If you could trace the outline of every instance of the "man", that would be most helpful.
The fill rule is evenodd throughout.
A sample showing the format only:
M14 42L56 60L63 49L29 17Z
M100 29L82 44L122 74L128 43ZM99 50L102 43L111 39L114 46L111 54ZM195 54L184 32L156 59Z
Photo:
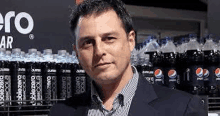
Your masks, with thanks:
M118 0L86 0L77 7L72 14L71 25L71 30L74 35L75 41L75 45L74 47L80 64L90 77L92 79L91 92L91 96L83 100L79 98L70 98L63 103L59 103L52 107L51 112L51 116L95 116L125 116L129 115L138 116L144 115L149 116L175 116L179 115L184 116L207 116L208 114L203 102L198 96L194 96L177 90L173 90L163 87L149 84L149 82L139 75L135 67L131 66L130 59L131 52L134 48L135 44L135 33L132 24L131 18L127 12L123 3ZM87 99L87 102L82 102Z

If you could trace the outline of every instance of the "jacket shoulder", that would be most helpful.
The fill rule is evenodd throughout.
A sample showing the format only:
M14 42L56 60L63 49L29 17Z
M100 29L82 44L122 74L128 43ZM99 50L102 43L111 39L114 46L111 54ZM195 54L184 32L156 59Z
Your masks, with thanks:
M194 96L193 95L183 91L175 89L170 89L170 88L158 85L152 85L158 97L161 98L167 97L169 98L174 97L176 98L189 100L190 99Z
M59 102L53 106L52 107L50 110L50 116L75 116L84 115L87 111L90 104L87 104L90 102L84 102L88 100L84 100L77 98L77 99L72 97L64 101L60 102Z
M207 105L208 104L204 103L203 99L196 95L193 95L183 91L172 89L158 85L153 85L153 87L158 98L154 101L150 103L152 106L158 109L166 108L164 109L166 109L165 113L171 113L171 112L175 114L173 115L183 114L187 116L207 116L208 114Z
M69 104L73 101L70 101L68 98L67 100L60 102L59 102L51 107L50 112L50 116L63 116L61 115L66 116L75 116L73 115L76 109L76 106L73 104Z

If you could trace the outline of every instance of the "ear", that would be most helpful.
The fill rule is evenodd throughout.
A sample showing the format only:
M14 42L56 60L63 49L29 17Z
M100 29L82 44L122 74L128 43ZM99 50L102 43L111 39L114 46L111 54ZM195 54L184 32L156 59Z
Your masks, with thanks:
M135 46L135 31L133 30L131 30L128 35L128 39L129 43L130 51L134 51L133 50Z

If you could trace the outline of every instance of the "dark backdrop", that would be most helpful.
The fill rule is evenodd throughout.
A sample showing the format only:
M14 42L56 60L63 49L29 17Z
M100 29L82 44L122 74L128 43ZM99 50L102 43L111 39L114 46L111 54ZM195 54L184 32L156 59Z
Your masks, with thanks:
M6 48L10 50L13 48L20 48L24 51L27 52L28 49L33 48L37 48L41 53L43 49L47 49L49 48L53 50L53 53L57 53L57 50L64 49L71 53L72 49L72 45L73 41L70 33L69 26L70 12L71 12L70 8L75 6L74 0L64 0L66 1L58 0L1 0L0 5L0 48ZM29 27L28 33L23 34L18 31L16 27L16 21L24 31ZM27 21L33 18L33 28L31 28L31 22ZM10 32L6 31L5 33L5 27L8 29L10 26ZM28 13L30 15L28 20L27 16ZM10 20L6 17L10 17L11 16ZM17 21L14 20L17 19ZM13 42L12 40L13 37Z

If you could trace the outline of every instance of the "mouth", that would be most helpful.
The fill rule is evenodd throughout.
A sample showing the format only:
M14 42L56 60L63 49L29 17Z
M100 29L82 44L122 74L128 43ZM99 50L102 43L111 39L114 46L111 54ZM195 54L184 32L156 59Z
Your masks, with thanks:
M112 63L107 62L105 63L99 63L94 66L95 68L103 66L110 64Z

